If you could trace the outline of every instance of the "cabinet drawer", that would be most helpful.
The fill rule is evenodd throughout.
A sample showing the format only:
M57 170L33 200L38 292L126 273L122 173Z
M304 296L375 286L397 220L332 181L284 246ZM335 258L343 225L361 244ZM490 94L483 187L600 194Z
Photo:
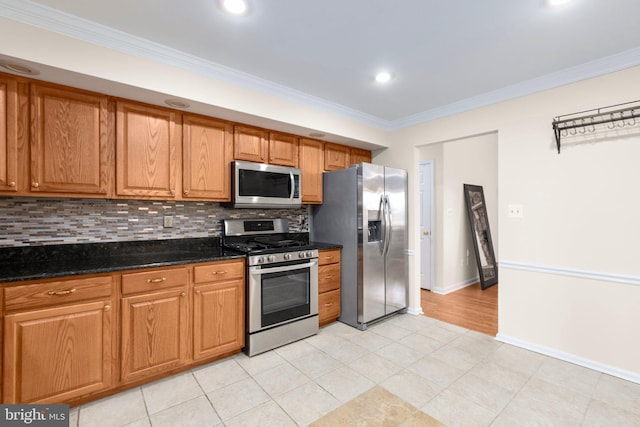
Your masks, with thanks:
M137 273L122 274L122 291L123 295L134 293L147 292L181 286L185 286L188 282L188 272L187 268L176 268L172 269L148 271Z
M340 303L341 305L340 296L340 290L336 290L335 291L331 291L319 295L318 305L319 323L322 324L328 321L332 321L340 316Z
M341 259L340 256L340 249L333 249L329 250L325 250L319 251L318 262L320 266L333 263L339 263Z
M194 281L196 284L201 283L207 283L235 278L243 278L245 270L243 260L233 260L235 261L223 262L217 262L212 264L197 266L194 269Z
M318 267L318 292L321 293L341 288L340 287L341 275L341 268L339 263L334 264L323 265Z
M4 289L4 293L5 301L4 306L6 311L46 307L64 304L71 302L109 297L113 291L113 280L112 276L102 276L87 278L55 281L18 286L8 287Z

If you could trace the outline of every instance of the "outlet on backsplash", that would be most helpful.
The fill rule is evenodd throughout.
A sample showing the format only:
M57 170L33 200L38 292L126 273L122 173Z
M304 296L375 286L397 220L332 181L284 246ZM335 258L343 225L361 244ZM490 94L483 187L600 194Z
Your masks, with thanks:
M172 228L174 225L174 217L170 215L165 215L163 219L164 222L163 223L164 228Z

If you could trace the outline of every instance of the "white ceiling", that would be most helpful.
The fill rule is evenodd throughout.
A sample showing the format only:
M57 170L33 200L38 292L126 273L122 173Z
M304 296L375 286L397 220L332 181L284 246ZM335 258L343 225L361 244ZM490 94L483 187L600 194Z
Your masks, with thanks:
M188 56L207 66L210 73L243 86L318 105L388 128L396 128L419 121L475 107L640 64L640 0L578 0L553 10L542 0L250 0L250 13L243 17L231 17L221 11L218 0L163 1L157 0L0 0L6 6L4 15L40 17L39 25L101 44L158 55L158 60ZM391 71L395 78L383 87L373 81L374 72L383 69ZM127 45L113 41L127 39Z

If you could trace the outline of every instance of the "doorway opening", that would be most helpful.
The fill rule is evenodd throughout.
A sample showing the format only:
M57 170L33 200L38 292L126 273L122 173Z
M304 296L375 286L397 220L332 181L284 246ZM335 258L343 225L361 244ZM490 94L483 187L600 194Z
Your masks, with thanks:
M463 188L464 184L481 185L484 189L487 211L496 256L498 260L497 195L498 191L497 184L498 158L497 154L498 136L497 131L419 147L418 169L420 174L420 269L421 305L424 315L495 336L497 332L498 285L481 291L471 232L468 219Z

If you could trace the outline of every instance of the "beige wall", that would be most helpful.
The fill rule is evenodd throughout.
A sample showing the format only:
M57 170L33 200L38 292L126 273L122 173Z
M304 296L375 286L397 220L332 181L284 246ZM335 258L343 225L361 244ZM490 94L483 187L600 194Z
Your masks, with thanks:
M635 195L640 178L640 127L631 132L599 133L600 139L569 144L557 155L551 124L554 116L640 99L640 66L619 72L426 123L396 132L393 136L394 147L376 154L375 161L407 169L416 177L420 146L487 133L498 133L498 241L500 266L499 335L502 339L640 381L640 342L637 331L640 319L640 264L637 260L640 225L637 218L640 201ZM507 205L516 203L524 205L524 218L507 218ZM415 229L420 210L415 197L410 197L410 228ZM415 266L411 276L412 304L420 301ZM419 241L412 232L410 246L419 257ZM418 195L417 183L415 179L409 182L412 194Z

